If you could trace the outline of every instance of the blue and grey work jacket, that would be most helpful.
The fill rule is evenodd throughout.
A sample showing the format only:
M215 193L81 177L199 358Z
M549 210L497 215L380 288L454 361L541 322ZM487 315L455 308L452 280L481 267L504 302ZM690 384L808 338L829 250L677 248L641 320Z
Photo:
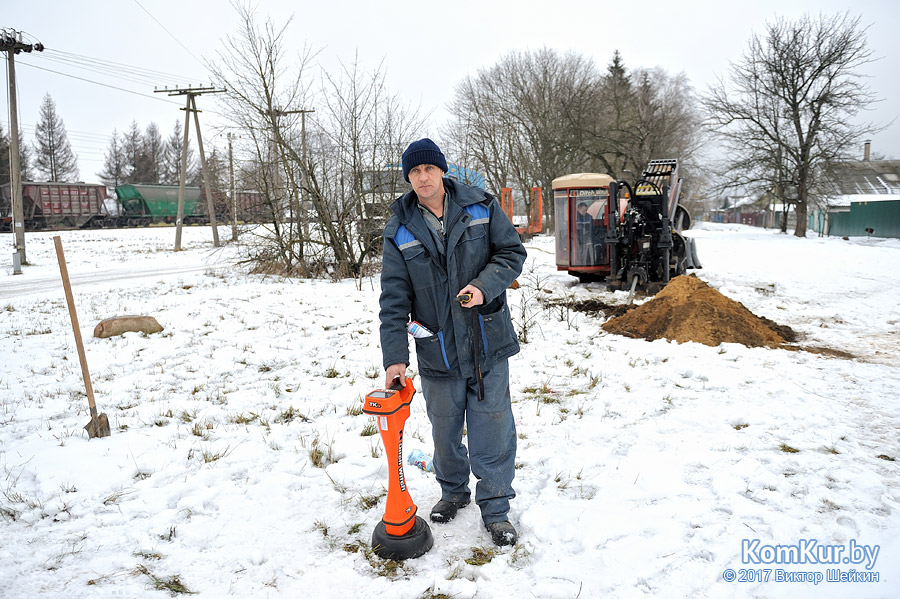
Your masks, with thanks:
M442 249L420 211L416 194L411 191L397 199L391 206L393 214L385 228L380 303L380 334L384 367L399 363L410 364L407 325L410 317L434 333L428 337L415 339L418 370L423 377L464 377L473 372L476 353L483 370L488 370L497 361L514 355L519 349L506 298L506 290L521 272L527 254L516 231L494 197L482 190L444 178L443 182L448 198L443 219L445 234ZM463 308L455 298L456 294L469 283L483 292L485 303L475 308ZM474 322L472 310L478 310Z

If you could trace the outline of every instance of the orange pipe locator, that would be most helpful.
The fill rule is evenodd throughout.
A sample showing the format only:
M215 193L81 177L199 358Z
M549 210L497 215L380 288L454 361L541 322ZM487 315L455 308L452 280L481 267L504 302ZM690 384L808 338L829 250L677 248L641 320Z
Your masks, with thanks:
M363 412L374 417L384 445L388 462L389 478L385 511L382 519L373 532L372 545L377 555L384 558L399 560L418 557L430 550L433 545L433 539L428 523L416 515L417 509L409 493L403 470L403 428L410 414L410 404L415 391L411 378L406 378L405 387L398 381L389 389L376 389L366 396Z

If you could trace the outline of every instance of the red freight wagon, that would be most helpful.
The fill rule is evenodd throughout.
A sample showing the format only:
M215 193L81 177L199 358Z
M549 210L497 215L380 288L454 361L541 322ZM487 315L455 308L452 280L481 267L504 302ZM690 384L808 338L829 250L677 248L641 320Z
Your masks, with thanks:
M57 228L101 226L104 217L103 204L107 191L105 185L79 183L27 182L22 184L22 191L25 226L26 230L52 229ZM1 216L4 221L11 216L11 184L4 184L0 190L2 212Z

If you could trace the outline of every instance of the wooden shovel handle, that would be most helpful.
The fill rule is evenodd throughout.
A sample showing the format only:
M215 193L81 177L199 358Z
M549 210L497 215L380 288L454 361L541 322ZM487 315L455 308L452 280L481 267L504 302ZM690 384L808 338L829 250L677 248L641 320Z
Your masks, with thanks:
M97 411L91 382L76 311L60 236L54 236L54 242L69 312L75 338L80 363L91 414L92 420L97 420Z

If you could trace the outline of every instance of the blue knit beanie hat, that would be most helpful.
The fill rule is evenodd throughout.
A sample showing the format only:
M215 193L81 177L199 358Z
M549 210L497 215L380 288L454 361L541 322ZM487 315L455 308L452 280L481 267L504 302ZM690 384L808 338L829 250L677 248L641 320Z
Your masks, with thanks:
M444 155L436 144L431 140L427 138L423 138L410 144L402 155L402 170L404 179L409 183L409 173L411 169L419 165L426 164L430 164L436 166L441 169L444 173L448 172L448 166Z

